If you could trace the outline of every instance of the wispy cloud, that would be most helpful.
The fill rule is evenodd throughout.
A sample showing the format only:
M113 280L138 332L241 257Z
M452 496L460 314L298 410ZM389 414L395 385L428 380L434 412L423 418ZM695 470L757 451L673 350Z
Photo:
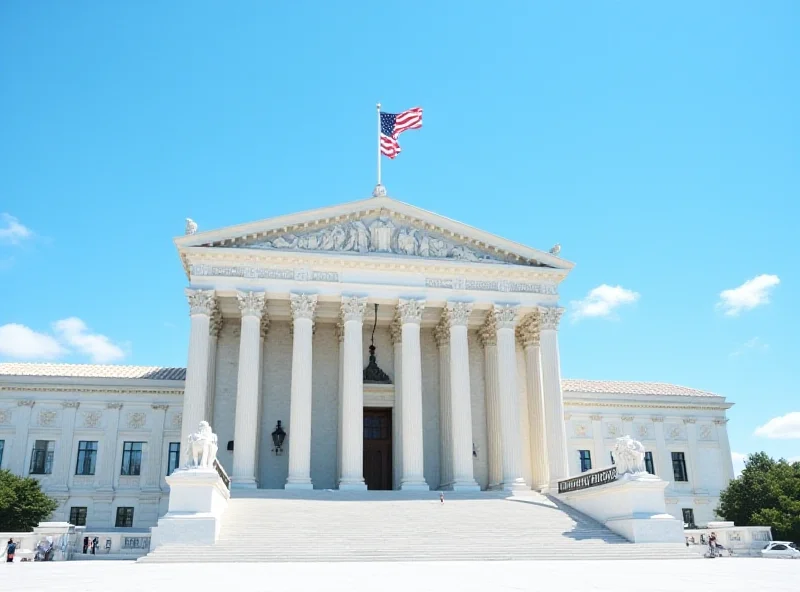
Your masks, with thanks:
M736 288L724 290L720 293L720 298L716 308L723 310L726 316L738 316L740 313L769 303L772 290L781 282L777 275L762 274L746 281Z
M746 454L736 452L732 452L731 454L733 465L734 474L738 477L741 473L744 468L746 459L748 455Z
M614 318L614 310L621 306L634 303L640 298L640 293L618 286L603 284L590 290L585 298L571 302L572 318L576 321L585 318Z
M90 357L93 363L106 363L116 361L126 357L123 349L111 342L109 338L103 335L90 332L86 324L76 316L58 321L53 324L53 328L63 342L75 350Z
M15 245L21 244L24 240L32 238L33 232L28 228L19 222L17 218L7 213L0 213L0 242Z
M38 332L24 325L13 323L0 326L0 356L20 360L56 360L75 353L86 356L94 363L107 363L122 360L126 354L122 345L113 343L106 335L91 332L83 321L75 316L53 323L53 334Z
M24 325L12 323L0 326L0 355L21 360L54 360L64 355L68 352L53 336L37 332Z
M749 352L766 352L770 346L758 337L753 337L753 338L745 342L736 348L730 355L730 357L738 357Z
M772 439L800 439L800 412L790 412L785 415L773 418L766 423L755 430L754 435Z

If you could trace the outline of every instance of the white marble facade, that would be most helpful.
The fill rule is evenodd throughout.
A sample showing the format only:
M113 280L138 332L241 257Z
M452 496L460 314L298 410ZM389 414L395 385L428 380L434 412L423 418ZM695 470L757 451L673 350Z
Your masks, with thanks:
M0 364L0 439L3 443L2 467L27 475L36 441L54 441L52 473L37 477L61 503L59 519L68 519L71 507L86 507L89 526L114 527L118 507L134 507L133 527L152 526L166 510L170 444L182 443L200 420L207 419L220 438L219 460L231 476L233 487L365 489L363 409L391 409L391 488L406 489L550 489L556 481L581 472L580 453L587 450L594 468L609 465L614 438L627 433L642 441L653 456L655 473L671 481L667 501L675 517L692 508L697 525L712 520L719 493L732 476L723 397L670 385L560 380L558 287L573 265L554 254L531 249L384 197L208 232L187 224L187 235L175 240L190 284L186 291L191 321L187 369ZM81 441L98 442L95 476L74 475ZM391 384L364 384L361 374L368 361L373 329L378 362ZM120 476L126 442L143 442L140 476ZM674 482L671 452L683 452L688 481ZM287 433L283 455L275 455L270 434L280 420Z

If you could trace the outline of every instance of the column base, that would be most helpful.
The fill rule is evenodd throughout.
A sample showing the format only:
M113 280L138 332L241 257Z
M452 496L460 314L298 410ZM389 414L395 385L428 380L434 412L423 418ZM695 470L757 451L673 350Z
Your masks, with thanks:
M498 483L490 483L487 487L487 491L497 491L502 490L502 485Z
M402 482L400 489L403 491L430 491L430 488L427 483L423 480L410 480Z
M255 489L259 486L254 478L240 477L231 477L231 489Z
M451 486L451 490L455 492L478 492L481 490L479 485L474 480L470 481L463 480L465 481L458 481L454 482Z
M504 491L513 491L530 490L530 488L525 482L522 478L518 478L512 481L505 481L500 485L499 489L502 489Z
M310 479L306 480L296 480L290 481L288 479L285 485L285 490L313 490L313 484Z
M362 480L342 480L339 482L338 489L341 491L367 491L367 487L366 483Z

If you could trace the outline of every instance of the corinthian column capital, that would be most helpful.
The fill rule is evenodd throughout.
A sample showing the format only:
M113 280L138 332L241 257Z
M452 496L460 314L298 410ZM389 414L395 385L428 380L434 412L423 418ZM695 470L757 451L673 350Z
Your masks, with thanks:
M520 322L516 331L519 342L525 347L539 345L539 321L536 314L527 314Z
M539 307L538 311L540 320L540 326L542 330L557 330L558 328L559 322L565 310L564 308L558 307Z
M473 307L472 303L462 302L447 302L446 309L449 326L467 325L469 317Z
M490 346L495 346L497 343L497 335L496 333L497 329L494 311L489 311L486 316L484 323L478 331L478 337L480 342L483 347Z
M342 322L354 321L363 322L367 301L366 297L360 297L354 296L348 297L346 296L342 298L341 311Z
M403 324L409 323L420 324L425 306L425 301L420 299L400 299L397 308L399 318Z
M304 294L291 294L290 301L291 310L293 319L308 319L313 321L318 301L318 296L315 294Z
M495 304L492 312L494 316L497 329L514 329L517 322L517 306L508 304Z
M266 298L265 294L262 292L256 292L250 291L248 292L236 292L237 300L239 308L243 317L248 316L254 316L260 319L264 313Z
M188 301L190 309L190 315L212 315L215 309L217 304L214 290L197 290L187 288L185 291Z

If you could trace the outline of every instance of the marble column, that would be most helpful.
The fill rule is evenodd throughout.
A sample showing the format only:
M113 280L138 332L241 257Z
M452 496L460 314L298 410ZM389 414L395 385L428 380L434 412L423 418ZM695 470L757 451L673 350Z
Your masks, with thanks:
M233 464L231 476L231 488L256 488L256 450L258 443L257 437L259 417L258 411L260 390L259 383L261 360L261 326L262 318L265 313L265 294L261 292L237 292L237 301L242 316L241 323L235 415Z
M450 337L450 390L452 459L453 475L452 490L457 491L481 491L474 478L473 459L472 453L473 449L468 335L468 321L472 308L472 304L461 302L447 303L446 311Z
M293 323L293 339L289 430L287 436L289 443L289 469L285 489L313 489L310 473L312 406L312 378L313 326L318 297L314 294L291 294L290 301Z
M166 413L169 407L167 404L152 404L152 426L151 437L147 446L147 455L145 467L145 472L142 490L150 490L161 491L161 481L162 477L166 472L166 468L163 463L166 459L164 455L163 446L164 432Z
M214 290L197 290L187 289L186 293L189 303L191 320L188 358L183 401L181 435L180 442L183 447L189 436L196 431L200 422L205 420L208 380L211 320L217 308L217 304Z
M557 481L569 478L569 467L567 453L567 443L564 419L563 399L557 331L558 324L565 309L556 307L539 307L540 329L540 348L545 410L546 438L548 450L548 469L551 489L557 490Z
M656 442L656 456L655 460L656 466L656 474L663 480L674 484L674 477L671 454L667 447L664 432L664 416L655 416L651 418L654 423L654 430Z
M338 483L342 475L342 449L343 427L343 384L344 372L343 368L344 362L344 325L341 321L336 324L336 333L339 347L338 352L338 375L337 408L338 415L337 426L337 463L336 482Z
M342 298L341 314L344 327L344 342L342 396L342 476L339 482L339 489L363 491L367 489L363 476L363 335L363 320L366 307L366 298L354 297Z
M21 476L28 475L29 466L25 466L25 461L28 456L28 439L31 420L32 410L35 404L35 400L20 400L17 402L18 408L17 415L15 418L16 430L13 442L14 442L12 450L7 450L3 453L10 456L11 460L7 465L10 471L15 474Z
M451 382L450 333L446 311L441 320L434 329L434 337L437 345L439 357L439 401L440 405L439 416L440 438L440 480L439 489L448 489L452 486L453 478L452 431Z
M424 300L408 299L400 299L398 306L398 313L402 327L402 388L403 470L401 490L430 490L424 478L424 466L422 400L420 325L425 304Z
M62 408L61 433L57 444L53 467L53 477L49 489L53 491L68 491L69 476L74 468L73 454L74 436L74 430L77 410L80 404L78 401L63 401Z
M216 359L218 339L222 326L222 317L218 308L216 308L210 319L209 336L209 348L207 378L205 414L205 418L214 428L214 406L216 394Z
M107 491L113 491L114 478L120 469L117 465L116 458L119 440L119 426L122 403L108 403L105 416L104 437L100 443L97 477L96 481L98 490Z
M502 479L502 457L501 428L499 405L497 341L496 325L494 314L491 313L487 315L485 323L478 332L479 340L484 349L484 373L486 408L489 476L488 489L497 489L501 487Z
M540 354L538 315L530 314L523 319L517 331L519 340L524 350L526 373L526 389L528 400L528 415L530 430L530 446L533 489L542 490L546 488L549 482L547 466L547 448L546 444L544 410Z
M515 327L517 320L517 310L515 305L496 305L490 314L494 314L496 327L497 342L499 406L501 427L502 469L502 489L509 490L526 489L521 462L521 441L519 411L519 395L517 385L517 360L515 336Z
M716 428L720 451L720 461L722 469L723 482L720 489L723 490L727 487L729 482L734 478L734 474L732 462L732 457L726 425L729 419L723 418L718 418L713 420Z
M402 325L396 317L390 326L390 337L393 347L394 377L393 435L393 472L394 476L393 489L399 490L401 486L403 462L402 414Z

